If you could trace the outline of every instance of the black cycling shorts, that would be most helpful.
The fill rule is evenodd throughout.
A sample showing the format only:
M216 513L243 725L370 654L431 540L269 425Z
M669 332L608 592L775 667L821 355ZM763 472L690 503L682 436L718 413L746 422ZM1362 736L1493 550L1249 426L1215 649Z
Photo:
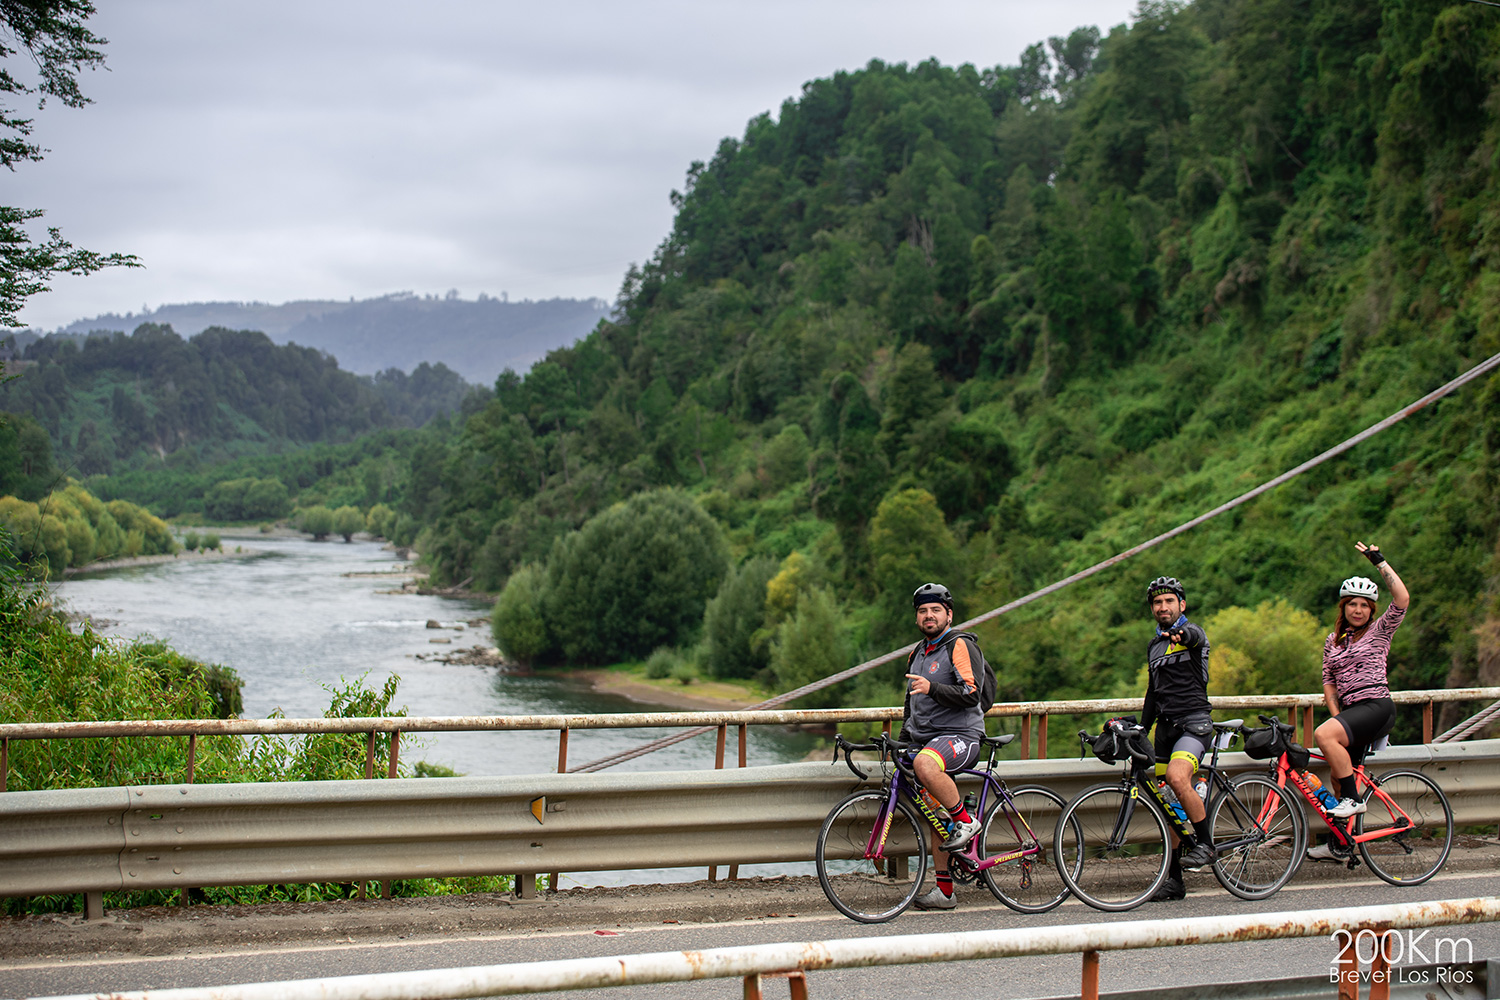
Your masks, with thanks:
M1348 748L1352 763L1357 766L1363 762L1371 744L1388 735L1394 725L1395 709L1393 700L1387 697L1361 701L1345 706L1335 718L1343 727L1348 737Z
M928 754L938 759L943 765L945 772L949 773L970 767L977 761L982 746L976 737L951 734L947 734L931 739L916 755Z
M1159 719L1155 725L1154 748L1158 772L1164 773L1169 759L1186 758L1195 771L1208 753L1213 737L1212 717L1205 714L1180 720Z

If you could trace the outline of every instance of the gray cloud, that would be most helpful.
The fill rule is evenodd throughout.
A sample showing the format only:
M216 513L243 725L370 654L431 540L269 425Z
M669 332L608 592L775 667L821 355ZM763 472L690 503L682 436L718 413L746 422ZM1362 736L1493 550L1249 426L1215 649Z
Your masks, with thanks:
M671 225L669 194L693 159L709 159L722 136L742 134L745 121L799 94L803 82L880 58L889 62L1014 63L1025 45L1086 23L1107 27L1125 20L1134 5L1118 0L1048 4L961 0L836 2L434 3L136 0L103 6L93 25L108 39L109 72L86 75L82 84L95 103L82 111L49 107L38 116L37 134L50 156L11 175L5 202L48 209L47 222L84 247L138 253L148 267L60 281L25 310L22 320L47 329L86 315L165 302L367 296L398 290L613 298L627 263L646 259Z

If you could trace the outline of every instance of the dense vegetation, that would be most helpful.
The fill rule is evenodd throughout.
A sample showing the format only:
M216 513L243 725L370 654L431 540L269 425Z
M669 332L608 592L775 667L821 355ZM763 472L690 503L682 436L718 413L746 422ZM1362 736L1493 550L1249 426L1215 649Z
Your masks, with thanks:
M439 575L497 587L611 502L656 487L685 487L722 526L736 562L708 616L706 667L727 672L768 669L779 637L765 559L804 577L791 606L837 605L823 636L871 653L904 635L902 597L927 576L947 579L968 612L990 607L1184 520L1355 432L1500 348L1496 82L1500 19L1482 5L1201 0L1191 6L1144 2L1131 26L1049 40L1012 67L870 66L818 81L690 169L673 230L651 261L627 275L615 321L517 378L501 377L492 403L466 421L444 457L414 465L404 509L428 525L422 546ZM1239 609L1279 635L1307 612L1326 622L1341 578L1362 571L1352 541L1381 541L1416 595L1393 655L1398 686L1500 681L1496 629L1500 381L1492 377L1258 502L1113 573L1007 619L984 634L1006 698L1134 690L1143 640L1142 584L1162 571L1184 577L1200 620ZM862 695L894 698L890 679Z
M221 479L280 479L295 507L387 504L382 534L417 543L438 579L501 592L495 619L502 644L524 658L594 663L641 656L649 642L703 670L789 687L909 638L905 597L922 579L944 579L969 613L991 607L1165 529L1324 449L1500 349L1500 191L1496 190L1500 21L1489 8L1424 0L1203 0L1191 5L1143 2L1131 26L1077 32L1028 49L1019 66L871 65L818 80L689 170L672 231L649 262L627 273L614 319L520 375L508 372L453 419L289 456L90 483L104 497L195 477L200 498ZM982 633L1005 699L1136 691L1144 637L1143 583L1163 571L1186 579L1192 614L1223 632L1215 684L1313 687L1306 668L1343 577L1363 571L1351 542L1379 541L1413 589L1413 609L1394 646L1393 681L1404 688L1500 681L1500 504L1500 379L1490 377L1303 478L1128 565L1005 619ZM684 495L711 519L726 555L711 597L679 554L606 596L597 590L622 543L645 554L679 535ZM896 700L897 671L826 697Z
M185 341L166 326L143 324L131 334L100 334L81 339L54 335L28 344L17 377L0 386L0 411L30 419L47 431L56 459L72 476L83 477L138 470L153 474L168 470L192 471L242 455L283 451L310 443L348 440L381 428L417 427L456 410L473 389L444 365L419 364L409 375L395 368L367 378L340 370L334 358L311 348L273 344L263 333L212 328ZM35 488L28 483L13 484L0 481L0 493Z
M16 568L28 568L57 580L67 567L80 567L102 559L169 554L178 549L166 524L143 508L124 500L102 501L72 482L32 503L13 496L0 496L0 532L5 532L9 543L0 547L0 565Z

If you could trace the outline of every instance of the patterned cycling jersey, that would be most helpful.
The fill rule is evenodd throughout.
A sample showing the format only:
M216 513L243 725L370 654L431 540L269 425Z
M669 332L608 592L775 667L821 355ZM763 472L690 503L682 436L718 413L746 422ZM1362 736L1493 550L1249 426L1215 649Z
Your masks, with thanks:
M1207 716L1211 710L1207 694L1210 643L1204 630L1183 616L1167 630L1183 634L1182 644L1171 643L1159 628L1148 648L1148 681L1141 723L1148 729L1159 716L1178 722L1196 716Z
M1335 686L1341 706L1371 699L1389 697L1387 663L1392 637L1404 618L1405 610L1393 602L1379 618L1356 641L1340 644L1334 634L1329 634L1325 641L1323 657L1323 683Z

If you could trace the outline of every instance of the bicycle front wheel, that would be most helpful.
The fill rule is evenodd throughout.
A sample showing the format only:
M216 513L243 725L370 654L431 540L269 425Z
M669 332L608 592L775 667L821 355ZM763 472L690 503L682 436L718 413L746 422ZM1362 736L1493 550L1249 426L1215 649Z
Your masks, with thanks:
M1005 854L1014 856L980 872L984 883L999 900L1012 909L1024 913L1045 913L1059 905L1070 894L1051 859L1058 820L1065 806L1064 799L1049 789L1037 785L1009 789L1009 803L1003 796L989 812L980 835L979 852L983 859Z
M1366 812L1356 817L1355 837L1395 828L1398 832L1359 843L1360 855L1377 877L1393 885L1409 886L1424 884L1439 871L1450 854L1453 835L1452 809L1446 796L1433 780L1416 771L1392 771L1375 779L1380 793L1370 788L1365 795Z
M820 830L816 846L816 870L824 892L835 908L850 918L866 923L884 922L903 912L916 896L924 879L927 862L927 852L921 825L907 804L898 801L890 814L890 824L882 843L877 824L884 818L889 791L866 790L851 795L829 812Z
M1263 899L1280 889L1292 876L1298 866L1303 840L1303 817L1300 808L1285 790L1266 778L1252 775L1244 777L1215 798L1208 817L1218 857L1213 866L1215 876L1228 891L1244 899Z
M1162 814L1143 797L1137 797L1135 788L1113 784L1093 786L1080 794L1063 811L1054 835L1054 861L1062 880L1077 897L1094 908L1107 911L1128 911L1149 899L1166 879L1170 858L1168 826Z

